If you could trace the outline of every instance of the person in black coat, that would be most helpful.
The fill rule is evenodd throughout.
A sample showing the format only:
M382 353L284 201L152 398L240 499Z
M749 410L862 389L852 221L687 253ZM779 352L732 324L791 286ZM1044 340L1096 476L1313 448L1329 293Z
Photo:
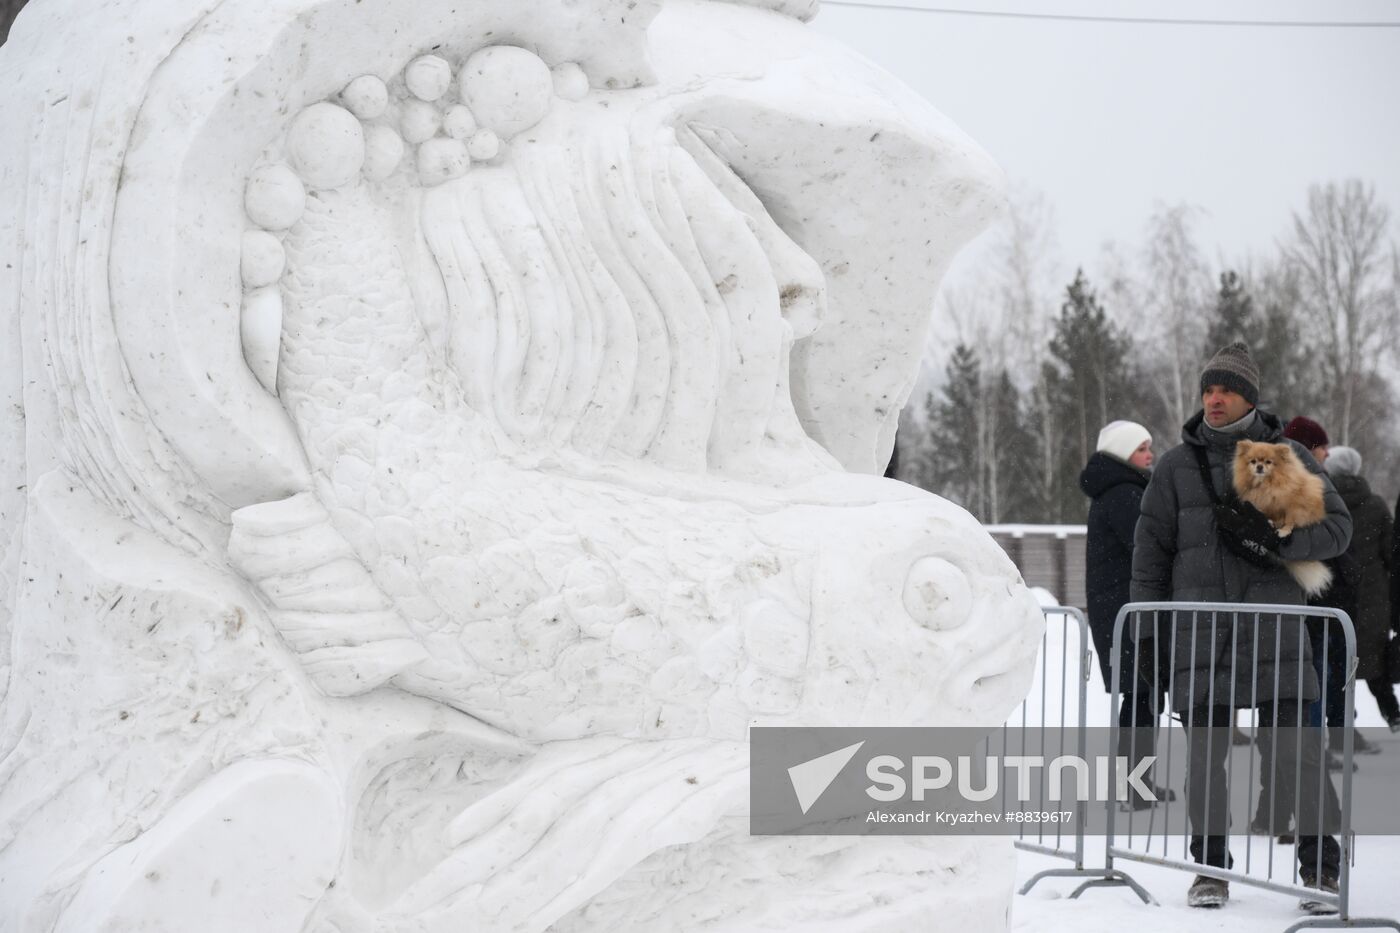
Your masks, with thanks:
M1347 555L1355 559L1356 571L1347 606L1343 606L1353 621L1357 653L1356 681L1365 682L1377 701L1379 710L1393 731L1400 731L1400 707L1388 676L1386 657L1393 611L1390 589L1393 570L1393 520L1384 500L1373 492L1361 472L1362 460L1360 453L1349 447L1336 447L1325 467L1353 517L1354 533ZM1371 743L1357 742L1358 750L1375 747Z
M1392 635L1400 640L1400 520L1396 520L1392 527L1392 543L1390 569L1390 619ZM1393 683L1400 682L1400 664L1393 663L1398 660L1389 650L1386 656L1387 674ZM1400 517L1400 498L1397 499L1394 515ZM1391 731L1397 731L1393 723Z
M1139 423L1119 420L1106 425L1099 434L1096 453L1092 455L1080 475L1080 488L1091 501L1087 526L1086 557L1086 587L1089 627L1106 690L1111 690L1113 628L1119 610L1129 599L1135 529L1153 458L1150 433ZM1144 638L1138 646L1129 630L1122 635L1121 692L1119 754L1131 758L1133 767L1144 757L1155 753L1155 733L1168 681L1167 654L1153 649L1153 641ZM1170 792L1158 792L1159 800Z

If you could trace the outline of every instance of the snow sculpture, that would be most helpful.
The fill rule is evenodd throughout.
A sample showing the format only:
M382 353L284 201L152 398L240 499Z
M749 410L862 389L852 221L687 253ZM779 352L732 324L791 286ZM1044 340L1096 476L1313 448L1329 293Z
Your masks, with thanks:
M0 319L0 629L6 687L0 733L0 927L15 930L368 931L830 928L860 930L1002 928L1009 898L1007 846L950 839L761 839L746 835L745 738L749 724L994 724L1025 690L1040 617L1006 558L962 510L880 477L943 267L997 207L999 175L973 143L885 74L803 28L815 0L480 0L112 0L32 0L4 49Z

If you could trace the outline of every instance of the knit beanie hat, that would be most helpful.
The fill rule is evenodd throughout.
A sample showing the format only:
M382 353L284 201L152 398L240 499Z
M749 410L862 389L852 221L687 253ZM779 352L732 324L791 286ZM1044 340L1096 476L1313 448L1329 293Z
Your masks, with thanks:
M1353 448L1345 446L1329 447L1328 456L1324 466L1329 474L1344 476L1356 476L1360 474L1362 463L1362 458L1358 451Z
M1292 419L1285 427L1282 437L1298 442L1310 451L1319 446L1329 445L1329 438L1326 432L1318 422L1303 416L1299 416Z
M1237 342L1220 349L1208 363L1201 375L1200 386L1202 395L1210 385L1220 385L1240 395L1251 405L1257 405L1259 392L1259 372L1245 344Z
M1126 464L1134 452L1145 441L1150 440L1151 436L1145 427L1137 423L1124 420L1116 420L1103 427L1098 436L1096 450L1109 455Z

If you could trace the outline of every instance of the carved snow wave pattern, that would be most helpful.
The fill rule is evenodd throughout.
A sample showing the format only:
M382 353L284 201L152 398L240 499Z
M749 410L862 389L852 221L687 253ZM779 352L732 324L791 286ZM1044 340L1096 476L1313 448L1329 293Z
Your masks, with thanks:
M703 171L669 128L639 119L571 146L518 143L508 166L476 168L464 178L425 192L421 227L444 278L452 319L449 355L473 409L490 417L512 441L524 446L570 446L588 455L650 460L669 469L727 474L746 479L791 476L794 457L807 476L834 463L805 435L792 405L786 377L794 330L783 317L783 293L820 290L820 272L809 258L800 284L778 280L758 228L777 230L755 197L716 160ZM727 174L727 188L748 194L747 210L738 209L710 176Z

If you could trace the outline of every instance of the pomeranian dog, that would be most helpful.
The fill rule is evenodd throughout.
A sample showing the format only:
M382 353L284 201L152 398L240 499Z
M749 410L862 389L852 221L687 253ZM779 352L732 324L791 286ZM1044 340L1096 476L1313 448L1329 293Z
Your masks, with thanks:
M1313 473L1301 462L1287 443L1267 443L1242 440L1237 445L1234 462L1234 486L1238 496L1255 507L1268 518L1280 537L1287 537L1294 529L1318 523L1325 517L1324 486L1321 476ZM1285 561L1285 566L1309 597L1319 595L1330 586L1332 575L1330 569L1320 561Z

